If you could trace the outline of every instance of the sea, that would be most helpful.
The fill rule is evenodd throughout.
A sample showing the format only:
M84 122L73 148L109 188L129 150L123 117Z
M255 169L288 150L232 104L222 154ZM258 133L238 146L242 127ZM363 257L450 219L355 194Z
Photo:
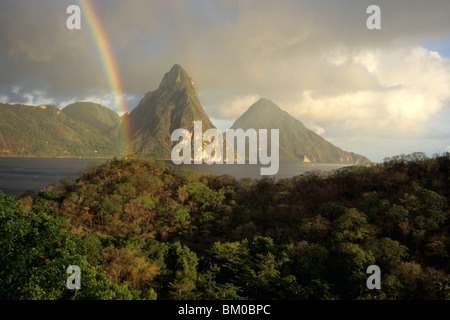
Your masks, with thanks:
M28 192L37 194L41 190L48 185L60 183L63 178L69 178L76 179L87 166L93 162L102 163L112 159L109 158L17 158L7 157L9 158L0 158L0 190L5 194L9 196L19 196ZM335 164L299 163L288 163L280 162L278 173L272 176L261 176L260 171L262 165L238 164L229 165L225 164L182 164L182 165L194 170L202 172L211 172L220 175L228 174L238 179L259 179L266 177L277 179L288 178L306 173L312 171L329 172L349 165Z

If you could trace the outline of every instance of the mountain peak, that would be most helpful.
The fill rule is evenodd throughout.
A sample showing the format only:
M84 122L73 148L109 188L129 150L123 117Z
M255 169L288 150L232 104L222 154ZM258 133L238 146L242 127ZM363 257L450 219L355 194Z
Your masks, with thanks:
M254 103L243 115L237 119L231 128L236 129L240 128L246 130L250 128L255 129L279 129L279 134L280 160L283 161L327 163L356 164L370 163L370 160L362 156L344 151L338 147L332 144L319 135L304 126L302 122L292 116L270 100L263 98Z
M178 64L174 64L168 73L166 73L163 78L159 87L161 89L173 89L177 90L193 86L193 82L189 74Z
M132 110L128 118L131 130L132 148L134 152L152 156L158 158L170 159L172 148L175 144L171 139L172 132L176 129L183 128L193 132L194 121L202 121L203 131L208 129L215 128L205 112L199 100L191 78L185 70L179 65L175 64L164 76L158 89L154 91L147 93L136 108Z
M252 118L256 117L262 121L270 121L274 117L278 117L283 116L284 112L280 107L270 100L265 98L261 98L250 106L247 111L245 111L241 118L248 118L246 117Z
M265 98L262 98L258 100L258 101L251 105L252 106L248 109L271 111L269 110L276 111L282 111L282 109L280 107L270 100Z

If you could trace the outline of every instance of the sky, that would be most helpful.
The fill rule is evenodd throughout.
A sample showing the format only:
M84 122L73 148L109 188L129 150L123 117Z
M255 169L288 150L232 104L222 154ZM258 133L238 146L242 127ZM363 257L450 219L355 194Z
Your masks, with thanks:
M450 1L446 0L368 0L282 0L278 1L254 0L239 1L175 0L168 1L130 0L90 0L104 28L116 62L127 108L130 112L146 93L157 89L163 76L177 62L191 75L203 107L215 125L222 130L226 129L259 98L268 98L313 130L340 148L361 154L376 162L403 153L424 152L429 156L450 150ZM2 0L0 15L0 102L15 104L53 104L61 108L76 101L93 101L117 110L97 45L83 11L80 30L69 30L66 26L68 5L81 5L78 0ZM365 12L370 5L378 5L381 10L381 30L370 30L365 26L369 15Z

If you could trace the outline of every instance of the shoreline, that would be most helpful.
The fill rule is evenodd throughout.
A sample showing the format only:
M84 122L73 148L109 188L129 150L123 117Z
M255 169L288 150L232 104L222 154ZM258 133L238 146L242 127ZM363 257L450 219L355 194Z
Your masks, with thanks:
M88 157L68 156L0 156L0 158L11 158L30 159L113 159L114 157Z
M111 160L115 158L121 158L121 156L103 157L90 157L68 156L0 156L0 159L11 159L15 158L20 159L96 159ZM313 166L316 165L332 165L353 166L367 166L371 164L344 163L332 163L312 162L280 161L280 163L301 164L308 164ZM128 157L134 158L134 157L138 158L156 160L154 161L159 161L172 162L172 159L168 159L154 158L150 156L135 156L131 155ZM213 163L209 165L228 165L230 164L224 163ZM183 164L186 165L192 165L195 163ZM253 165L261 165L259 162ZM252 165L246 162L245 165ZM232 163L235 164L240 164L238 163ZM203 162L202 164L207 164Z

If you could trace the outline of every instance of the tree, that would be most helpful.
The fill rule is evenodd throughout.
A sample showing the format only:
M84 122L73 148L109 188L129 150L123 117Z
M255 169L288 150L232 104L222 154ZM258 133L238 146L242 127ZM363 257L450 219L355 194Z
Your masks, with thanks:
M131 299L135 297L125 284L118 286L112 286L107 276L97 272L94 266L89 264L84 254L81 239L69 232L70 226L63 216L58 215L43 199L39 199L39 206L34 208L33 212L21 212L19 203L14 197L7 197L0 192L0 298L5 299L119 299ZM83 290L70 290L65 286L68 276L66 272L68 265L77 265L81 268Z
M383 270L387 271L392 270L398 266L402 262L406 260L409 256L407 247L403 245L399 242L386 237L379 240L377 239L370 242L367 246L371 252L373 252L374 256L376 259L376 264Z
M334 223L332 232L334 236L334 239L338 242L361 242L366 239L370 236L370 232L368 226L367 219L366 215L360 212L356 208L346 209L346 213L339 217Z
M298 278L301 284L308 285L314 280L326 279L329 266L329 252L324 246L314 243L310 244L304 241L299 243L294 247L295 251L295 255L292 273Z
M195 287L197 278L197 270L198 260L197 255L186 246L180 244L180 242L175 242L175 243L162 246L163 261L163 265L161 268L161 274L154 279L159 285L162 299L189 299L193 297Z
M136 191L134 187L131 183L128 182L124 183L116 184L114 187L115 192L123 198L123 203L126 203L130 201L130 199L132 199L136 197Z
M130 246L118 249L113 246L109 246L102 251L103 259L102 269L106 271L106 274L110 276L113 284L127 283L130 286L135 290L146 291L154 287L153 280L159 273L158 267L145 257L139 254L138 250Z
M208 268L205 272L199 274L196 285L196 295L199 299L214 300L241 300L244 298L239 295L241 288L231 283L225 283L223 284L216 281L216 276L220 270L220 266L214 265Z
M330 271L335 283L337 292L339 292L340 296L346 299L354 299L358 297L362 289L364 289L366 285L366 281L367 277L366 272L368 266L375 264L375 259L372 253L364 251L358 244L347 242L339 243L331 254L332 258L331 263L332 267Z
M209 258L207 262L210 267L210 271L214 271L213 276L215 282L224 285L235 288L240 295L251 299L270 299L275 296L281 299L287 299L298 298L301 293L301 289L297 283L296 277L290 274L289 264L291 263L289 249L275 245L273 239L266 237L256 237L251 241L245 240L223 243L215 242L209 252Z
M325 218L320 215L313 216L315 217L305 219L300 225L299 232L302 238L308 241L317 242L326 239L328 234L331 230L331 224L329 220Z
M213 209L218 207L222 202L225 198L223 195L216 191L209 188L201 182L192 182L186 186L186 189L192 199L201 211L208 211L208 209Z

